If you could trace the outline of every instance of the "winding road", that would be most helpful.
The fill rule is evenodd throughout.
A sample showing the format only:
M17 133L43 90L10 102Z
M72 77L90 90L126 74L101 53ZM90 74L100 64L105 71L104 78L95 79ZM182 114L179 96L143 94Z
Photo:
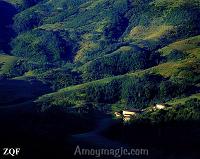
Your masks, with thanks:
M131 148L127 145L123 143L121 143L117 141L113 141L113 140L108 138L103 135L103 132L109 128L117 123L117 121L116 121L110 117L106 117L106 118L99 119L98 123L94 129L94 130L91 131L86 133L72 135L71 137L71 141L74 145L78 145L80 148L87 149L104 149L113 150L122 148L125 149L129 149ZM135 159L138 157L128 156L122 156L119 158L128 159ZM102 157L109 158L117 158L113 156L101 156L102 159ZM88 159L91 159L92 157L96 158L93 156L89 156L90 158ZM86 159L88 157L87 155Z

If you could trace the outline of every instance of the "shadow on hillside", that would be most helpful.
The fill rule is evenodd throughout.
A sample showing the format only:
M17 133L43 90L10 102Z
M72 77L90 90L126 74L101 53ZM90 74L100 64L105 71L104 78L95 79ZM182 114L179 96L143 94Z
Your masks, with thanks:
M0 18L1 22L0 23L0 50L2 50L7 53L8 52L10 51L10 46L9 44L11 40L15 35L14 31L12 30L13 18L13 17L17 12L16 8L12 5L7 2L3 1L0 1Z
M20 80L0 80L0 108L12 105L16 105L22 103L36 99L39 96L47 93L51 91L50 87L46 84L43 83L43 82L35 80L26 81Z

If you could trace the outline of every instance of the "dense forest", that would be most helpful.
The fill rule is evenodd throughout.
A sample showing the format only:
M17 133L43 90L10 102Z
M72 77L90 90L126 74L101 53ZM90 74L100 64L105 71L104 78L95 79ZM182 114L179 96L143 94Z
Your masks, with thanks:
M117 138L121 136L132 136L128 134L124 134L125 130L132 132L137 128L139 135L142 130L141 125L147 126L150 132L154 132L157 126L173 123L174 127L187 121L185 125L197 126L189 122L200 123L200 47L200 0L8 0L0 2L0 82L4 83L0 85L0 107L28 102L36 112L51 113L57 112L69 115L66 120L74 120L77 125L83 124L81 129L89 129L86 123L90 120L83 112L79 114L69 114L66 110L73 108L87 109L91 112L103 113L101 108L105 108L111 115L116 111L121 111L125 109L134 109L147 110L156 104L161 103L170 106L168 110L148 111L132 119L128 125L119 125L111 130L106 130L109 135L115 129ZM27 93L25 92L33 87L33 91ZM46 122L40 115L39 120ZM5 96L12 95L12 100ZM72 126L74 131L79 128ZM122 133L119 128L124 129Z

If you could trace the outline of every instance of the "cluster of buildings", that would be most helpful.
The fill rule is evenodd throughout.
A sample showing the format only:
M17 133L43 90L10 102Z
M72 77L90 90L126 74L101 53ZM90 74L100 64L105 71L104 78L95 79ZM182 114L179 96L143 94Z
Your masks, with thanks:
M118 118L123 118L124 121L127 122L133 117L138 115L139 114L143 113L144 112L148 110L146 109L141 109L143 110L137 109L129 109L120 111L114 113L117 119ZM162 104L156 104L156 105L150 108L147 109L150 111L159 110L167 108L166 107L166 105Z

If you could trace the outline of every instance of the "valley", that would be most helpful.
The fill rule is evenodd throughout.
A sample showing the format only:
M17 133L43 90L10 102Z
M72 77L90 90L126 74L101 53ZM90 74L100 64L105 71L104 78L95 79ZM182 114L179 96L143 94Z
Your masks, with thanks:
M194 158L199 155L198 150L200 141L199 134L200 112L200 23L200 0L194 0L68 0L8 0L0 2L0 126L2 131L0 135L0 145L20 145L24 150L24 158L30 158L29 154L33 154L32 158L42 158L51 157L62 158L62 155L77 158L72 154L77 144L87 148L107 146L113 148L121 146L138 148L142 147L147 148L153 153L147 157L142 156L138 158L154 158L171 159ZM114 114L125 110L146 110L136 116L131 115L129 121L125 122L120 118L116 118ZM152 109L156 104L166 105L171 109Z

